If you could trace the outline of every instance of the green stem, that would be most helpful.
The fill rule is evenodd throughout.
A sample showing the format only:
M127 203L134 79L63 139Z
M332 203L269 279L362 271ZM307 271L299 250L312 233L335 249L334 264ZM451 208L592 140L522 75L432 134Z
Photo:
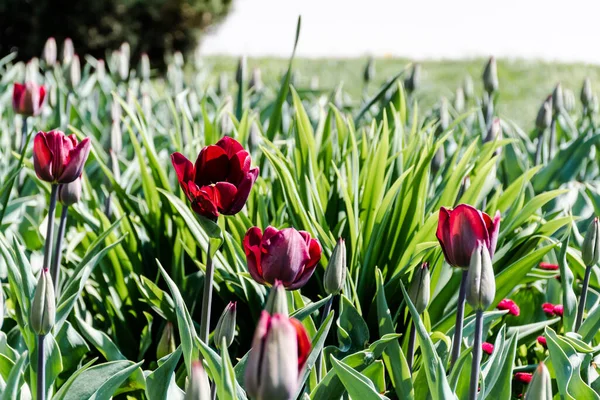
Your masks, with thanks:
M555 114L552 119L550 130L549 146L548 151L548 161L552 160L555 151L556 133L556 128L557 120L558 116Z
M24 116L22 120L22 133L20 142L19 153L21 153L26 143L28 132L28 117Z
M45 400L45 366L45 358L44 343L45 335L38 335L37 362L37 400Z
M325 305L321 318L321 321L320 325L321 327L324 323L331 310L334 297L335 296L331 296ZM322 367L322 352L320 352L317 359L316 366L316 375L319 380L323 377L321 377Z
M536 166L541 164L542 160L542 154L543 142L544 130L540 128L538 135L538 139L535 156L535 164Z
M58 291L60 276L60 268L62 256L62 245L64 238L66 224L68 212L68 206L63 205L59 226L57 234L57 238L51 269L51 276L53 281L55 293L57 297L59 296Z
M589 283L591 272L592 266L588 265L586 268L581 294L579 302L576 320L575 327L575 332L577 332L582 324L583 316L585 309L586 300Z
M477 398L480 369L482 354L482 343L483 321L483 310L477 310L476 313L475 327L474 338L473 351L472 349L473 358L471 372L470 389L470 393L469 400L476 400Z
M212 298L212 289L214 277L213 261L211 255L211 246L209 241L207 252L206 272L204 279L204 283L203 298L201 314L200 339L206 344L208 343L210 318Z
M414 353L416 337L416 329L414 321L411 321L409 328L410 329L408 347L408 352L407 356L408 356L407 362L409 371L412 373L414 358Z
M466 296L466 292L467 270L463 270L461 281L457 306L457 310L455 328L455 333L453 339L451 358L450 371L454 365L460 354L460 351L462 339L463 324L464 314L464 307Z
M58 184L51 184L51 191L47 225L47 231L44 252L43 269L45 270L49 268L50 264L50 249L52 248L53 242L54 223L56 206L58 191Z

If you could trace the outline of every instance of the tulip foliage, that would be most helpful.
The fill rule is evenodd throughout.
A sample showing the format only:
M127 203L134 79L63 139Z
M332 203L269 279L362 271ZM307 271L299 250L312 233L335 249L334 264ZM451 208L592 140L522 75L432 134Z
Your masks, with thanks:
M70 48L56 63L0 61L0 141L0 398L24 398L40 390L52 399L206 399L213 390L219 399L376 399L559 398L600 399L600 383L596 357L600 338L600 285L594 216L600 213L600 187L593 82L585 81L582 109L541 97L543 124L532 113L525 131L502 114L502 60L492 60L485 69L485 92L464 85L458 102L443 101L433 107L420 94L420 81L427 79L426 66L401 66L378 88L373 59L368 66L363 97L353 97L340 87L310 88L294 79L293 59L283 77L256 72L249 87L245 62L241 62L236 77L221 76L206 63L173 58L165 76L153 76L147 60L136 70L122 50L105 61L71 54ZM45 253L48 224L57 224L55 239ZM45 263L58 265L59 280L42 271ZM80 77L72 77L74 60L81 62ZM204 315L210 336L203 336Z

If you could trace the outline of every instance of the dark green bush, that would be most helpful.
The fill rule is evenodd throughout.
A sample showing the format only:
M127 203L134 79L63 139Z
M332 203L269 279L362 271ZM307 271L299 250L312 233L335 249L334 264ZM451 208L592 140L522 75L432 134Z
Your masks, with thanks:
M22 0L0 0L0 55L5 55L11 51L17 50L19 59L25 60L41 54L46 39L52 35L60 45L66 36L73 39L77 53L104 57L107 50L116 49L124 41L128 41L131 46L133 59L136 60L140 53L145 52L156 62L162 62L164 54L177 50L184 52L193 49L202 33L207 27L220 21L229 11L232 0Z

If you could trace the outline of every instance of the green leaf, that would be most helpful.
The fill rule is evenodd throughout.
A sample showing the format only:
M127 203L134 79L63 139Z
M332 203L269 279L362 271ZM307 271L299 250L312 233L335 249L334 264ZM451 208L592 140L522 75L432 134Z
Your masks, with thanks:
M221 348L221 358L223 365L221 369L221 384L217 387L218 395L219 400L236 400L235 391L236 383L235 372L231 363L226 343L226 338L223 338L223 342Z
M16 400L20 398L19 394L22 383L24 379L23 375L24 365L28 358L27 352L24 352L19 358L16 362L10 373L6 382L4 389L2 398L9 400ZM7 397L3 396L7 395Z
M158 361L159 365L156 369L146 376L146 395L149 400L160 400L183 399L183 392L176 386L174 379L175 378L174 371L182 355L182 349L180 345L174 352L164 357Z
M558 259L559 263L562 292L562 303L564 311L562 321L565 332L569 332L573 331L577 312L577 298L573 289L574 276L568 264L567 257L567 251L569 246L570 230L566 234L561 246L560 254Z
M329 301L332 295L328 295L328 296L318 301L311 303L302 308L297 310L290 314L290 316L301 321L313 313L318 310L325 304Z
M351 398L359 399L372 400L376 399L379 400L383 398L376 390L372 382L362 374L331 356L330 360L333 368L348 392Z

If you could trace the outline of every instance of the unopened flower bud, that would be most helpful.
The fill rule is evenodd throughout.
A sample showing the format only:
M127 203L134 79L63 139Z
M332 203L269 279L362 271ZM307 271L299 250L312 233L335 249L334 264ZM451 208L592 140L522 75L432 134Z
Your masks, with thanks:
M411 301L413 303L419 314L423 313L427 307L430 299L430 278L429 265L427 262L423 262L421 266L416 268L411 281L408 293Z
M484 143L491 142L502 139L502 132L501 123L499 118L494 118L493 122L488 130Z
M592 266L597 264L600 259L600 226L598 217L595 217L588 227L582 246L581 250L583 263L587 266Z
M375 62L373 58L374 57L369 57L364 69L363 78L365 84L369 83L374 79L375 75Z
M53 285L48 269L43 269L40 273L40 277L38 281L34 298L31 307L30 322L32 330L39 335L45 335L50 332L54 325L55 321L56 310L55 297Z
M288 310L287 295L284 287L281 281L275 281L275 283L272 287L269 294L265 308L265 310L270 314L277 314L288 315Z
M225 344L229 347L234 339L236 327L236 302L230 302L226 307L219 319L216 327L214 333L213 339L216 347L220 348L223 342L223 339L225 339Z
M46 41L43 52L44 60L47 66L52 66L56 64L57 56L57 45L56 41L54 37L50 37Z
M575 96L572 90L565 88L563 92L564 103L564 107L566 112L571 112L574 110L575 106Z
M159 341L156 351L156 356L158 360L172 353L176 350L174 330L174 326L171 322L167 322L164 328Z
M560 82L555 86L555 87L552 94L552 101L553 109L554 113L560 113L561 111L564 107L564 98L562 86Z
M66 38L63 43L63 63L64 65L68 65L72 60L75 53L74 46L72 41L70 38Z
M173 56L173 61L176 66L180 68L183 68L184 64L184 58L183 54L179 51L176 51Z
M106 70L105 63L103 59L98 59L96 65L96 77L98 82L102 82L105 79L106 75Z
M467 276L467 292L466 297L467 301L472 308L476 310L486 310L493 302L496 290L494 273L492 263L489 252L486 246L480 244L477 249L473 252Z
M247 73L247 60L246 56L242 56L239 60L236 72L236 82L238 86L238 87L242 87L245 81L246 81Z
M345 240L340 237L333 251L327 268L325 271L323 280L325 292L328 294L337 294L344 288L347 273L346 252Z
M497 66L496 61L494 57L490 57L485 67L483 74L483 82L485 90L488 94L491 94L498 90L499 83L498 80Z
M455 110L459 113L463 112L465 108L465 96L463 88L459 87L458 87L455 92L454 105Z
M538 112L536 120L536 125L537 129L542 130L542 131L548 128L552 121L552 97L550 94L542 104Z
M150 79L151 70L149 57L147 53L142 53L141 57L140 62L141 75L142 79L146 81Z
M73 57L70 65L69 82L72 89L76 88L79 84L81 80L81 69L79 56L75 54Z
M65 206L70 206L77 203L81 199L82 187L81 178L78 178L70 183L59 185L58 197L60 202Z
M118 60L118 70L120 78L124 81L127 80L129 74L130 54L130 46L128 42L123 42L120 47L120 56Z
M420 83L421 73L421 65L418 63L413 63L410 74L405 78L404 82L404 86L406 90L409 94L412 93L418 89Z
M586 77L583 83L583 85L581 91L580 98L582 103L585 107L589 107L592 104L593 100L593 92L592 85L591 81L589 77Z
M484 116L487 116L489 112L489 108L494 106L493 105L493 99L488 92L484 92L482 96L482 101L481 106L482 104L482 112Z
M465 97L467 101L473 98L474 96L474 86L472 78L470 75L466 75L463 82L463 89Z
M548 369L543 362L540 362L529 384L528 390L525 394L524 399L527 400L553 400L551 377Z
M197 360L192 363L187 389L184 400L208 400L212 399L208 377L201 362Z
M258 68L254 68L252 72L252 75L250 81L248 85L249 90L253 90L252 89L256 92L259 92L263 90L264 84L263 85L261 70Z

